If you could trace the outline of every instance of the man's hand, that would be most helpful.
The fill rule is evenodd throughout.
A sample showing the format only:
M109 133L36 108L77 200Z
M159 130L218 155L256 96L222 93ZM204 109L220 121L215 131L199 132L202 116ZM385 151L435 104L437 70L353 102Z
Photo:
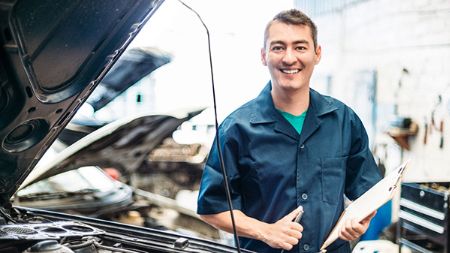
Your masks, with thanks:
M362 222L358 222L355 220L347 220L339 233L339 238L349 241L357 239L359 237L366 232L371 220L375 215L377 211L375 211L372 213L361 221Z
M262 241L274 248L281 248L287 250L289 250L298 243L302 236L303 227L298 223L293 221L300 212L299 207L278 221L272 224L267 223L257 220L246 215L241 210L234 210L234 215L236 224L236 228L239 235L244 237L251 238ZM225 211L217 214L205 215L200 216L203 220L217 228L232 233L233 229L229 212Z
M271 224L265 224L261 237L264 242L273 248L281 248L285 250L289 250L293 248L294 245L298 244L298 243L302 236L303 227L299 223L293 222L293 221L300 211L298 208L293 211L275 223Z

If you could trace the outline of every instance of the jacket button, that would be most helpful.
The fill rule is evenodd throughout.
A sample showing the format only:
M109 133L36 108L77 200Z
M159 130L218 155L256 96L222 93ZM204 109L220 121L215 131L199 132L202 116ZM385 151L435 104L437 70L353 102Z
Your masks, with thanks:
M309 244L304 244L303 247L304 250L307 251L311 248L310 247Z
M303 150L305 146L304 145L303 143L300 147L301 150Z
M308 196L306 193L303 193L301 196L303 200L307 200Z

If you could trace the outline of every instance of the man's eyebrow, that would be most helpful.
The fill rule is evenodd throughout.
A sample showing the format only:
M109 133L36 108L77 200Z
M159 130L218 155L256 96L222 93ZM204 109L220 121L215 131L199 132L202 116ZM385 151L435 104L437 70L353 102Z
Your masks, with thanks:
M309 42L310 41L304 40L296 40L298 41L294 41L293 44L307 44L308 46Z
M276 41L272 41L271 40L270 45L279 44L285 45L286 43L284 41L278 40L274 40Z
M281 40L275 40L273 41L272 42L271 40L270 45L274 45L279 44L284 45L287 43ZM309 45L309 42L306 40L297 40L292 43L294 44L305 44Z

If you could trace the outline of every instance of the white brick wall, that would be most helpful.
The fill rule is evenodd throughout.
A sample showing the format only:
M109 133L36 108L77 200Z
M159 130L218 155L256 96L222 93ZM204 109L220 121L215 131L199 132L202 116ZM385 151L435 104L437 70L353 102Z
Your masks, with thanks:
M322 60L316 69L315 78L319 81L324 76L332 75L332 94L351 105L355 95L350 91L357 90L349 80L358 70L375 70L377 74L377 101L379 113L378 133L371 143L387 143L389 151L387 165L390 169L400 163L400 150L393 140L386 135L380 127L387 124L389 113L396 101L398 102L400 116L412 117L419 125L418 136L410 138L411 150L403 153L404 159L410 158L411 162L405 181L450 181L450 0L410 0L406 1L370 0L349 7L340 12L312 17L319 29L319 43L323 48ZM423 145L424 127L425 120L429 122L432 109L436 103L438 94L442 94L443 99L438 118L444 121L444 149L439 148L440 133L434 131L428 135L428 143ZM354 108L357 112L367 110L367 108ZM401 75L403 67L410 73ZM403 86L397 89L400 78ZM315 82L320 91L320 81ZM393 95L398 90L398 96Z

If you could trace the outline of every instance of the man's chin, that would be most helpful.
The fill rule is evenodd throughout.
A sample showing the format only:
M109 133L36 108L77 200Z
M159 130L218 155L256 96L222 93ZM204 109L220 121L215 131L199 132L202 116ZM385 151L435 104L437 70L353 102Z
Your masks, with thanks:
M284 90L289 91L296 91L301 90L308 86L309 85L303 84L301 84L297 82L282 82L284 83L280 83L279 87Z

